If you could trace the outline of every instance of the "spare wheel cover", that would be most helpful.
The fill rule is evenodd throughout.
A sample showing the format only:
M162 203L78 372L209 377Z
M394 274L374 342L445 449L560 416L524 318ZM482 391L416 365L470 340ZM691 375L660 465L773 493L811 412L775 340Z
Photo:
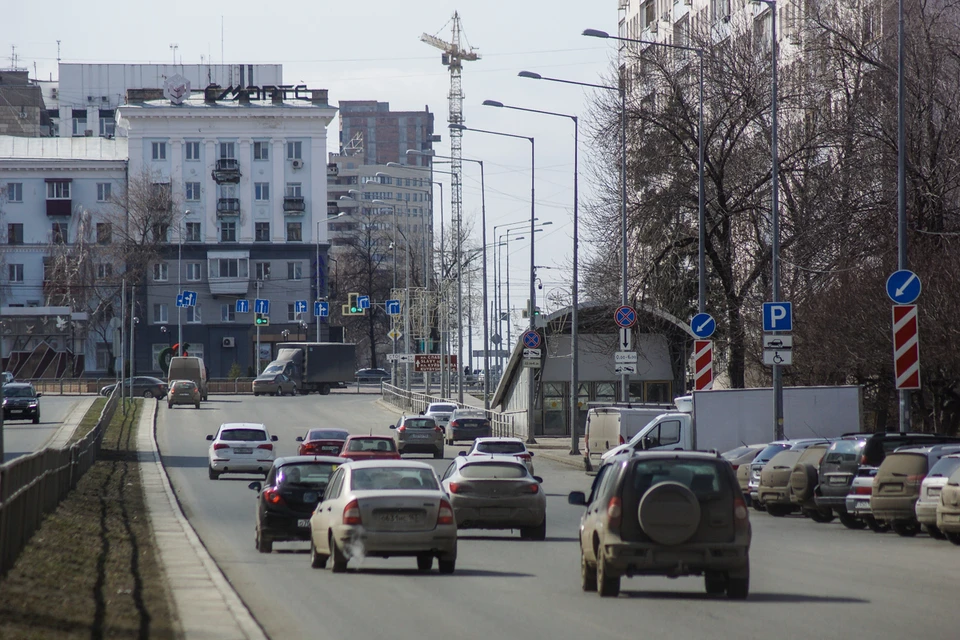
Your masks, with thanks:
M684 543L695 534L699 526L701 514L699 501L689 488L678 482L667 481L659 483L648 489L641 499L638 508L638 517L640 525L646 535L659 544L668 545L676 545Z

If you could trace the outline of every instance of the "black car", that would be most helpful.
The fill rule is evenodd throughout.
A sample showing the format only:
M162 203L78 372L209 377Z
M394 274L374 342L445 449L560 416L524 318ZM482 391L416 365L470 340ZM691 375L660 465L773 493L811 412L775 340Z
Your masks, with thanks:
M310 517L322 497L328 481L334 470L348 461L342 458L330 456L288 456L275 460L263 484L258 481L250 482L249 488L258 492L257 501L257 517L255 547L262 553L271 553L273 541L306 541L310 539Z
M9 420L31 419L34 424L38 424L40 420L40 408L39 399L42 394L37 392L31 383L18 383L14 382L3 385L3 400L2 404L4 419Z
M391 374L383 368L366 368L358 370L355 374L356 381L372 381L376 382L390 378Z
M123 381L124 387L124 393L139 397L163 399L168 393L168 383L155 377L145 376L137 376L132 378L128 378ZM100 395L107 396L112 394L116 384L112 384L104 387L100 390Z

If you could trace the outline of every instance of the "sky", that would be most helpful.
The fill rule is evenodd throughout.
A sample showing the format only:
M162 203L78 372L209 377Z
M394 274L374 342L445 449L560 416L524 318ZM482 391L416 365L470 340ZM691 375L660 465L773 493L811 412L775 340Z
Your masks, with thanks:
M481 54L481 60L463 63L464 120L467 126L536 138L536 216L552 224L536 235L536 261L543 286L539 303L547 311L546 297L552 293L569 298L573 224L573 124L569 119L481 106L486 98L521 107L582 115L594 90L558 83L517 78L519 70L531 70L550 77L598 83L617 55L613 42L581 36L583 29L592 28L617 33L617 0L554 0L550 2L521 2L502 0L434 0L345 2L281 0L268 3L249 1L174 0L158 3L100 0L94 4L52 0L15 3L5 8L5 28L0 44L0 67L7 66L14 45L19 63L41 78L57 77L58 43L62 62L163 63L176 62L282 63L284 82L329 89L331 105L341 100L375 100L389 102L393 111L429 109L436 114L435 129L443 138L435 147L437 154L449 155L448 112L449 72L441 63L441 52L418 39L425 32L449 41L454 10L460 13L465 43ZM465 131L462 156L482 160L485 164L488 242L493 242L493 226L530 219L530 148L527 141ZM529 288L529 245L522 241L511 243L511 290L514 309L523 305ZM464 219L474 217L479 247L480 182L477 164L464 162ZM585 153L590 141L580 126L580 208L591 197ZM328 152L337 150L336 122L328 133ZM449 224L449 188L445 185L444 217ZM437 174L443 183L450 177Z

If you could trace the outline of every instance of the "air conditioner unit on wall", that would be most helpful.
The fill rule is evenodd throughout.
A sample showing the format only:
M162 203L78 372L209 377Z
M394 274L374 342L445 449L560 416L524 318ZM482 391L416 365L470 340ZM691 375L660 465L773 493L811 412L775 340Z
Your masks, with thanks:
M293 169L301 169L304 165L304 163L302 159L293 159L292 161L292 165Z
M224 337L222 340L222 346L226 348L231 348L235 347L235 337Z

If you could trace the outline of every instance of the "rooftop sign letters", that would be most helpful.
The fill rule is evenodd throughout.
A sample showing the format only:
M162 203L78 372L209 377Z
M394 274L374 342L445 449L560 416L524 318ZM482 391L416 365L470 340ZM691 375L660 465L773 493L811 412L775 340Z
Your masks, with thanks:
M219 94L217 100L233 100L238 99L241 93L245 93L253 100L267 100L278 94L282 95L283 99L288 99L311 100L311 94L306 84L300 85L265 85L261 87L252 85L248 86L229 86Z

